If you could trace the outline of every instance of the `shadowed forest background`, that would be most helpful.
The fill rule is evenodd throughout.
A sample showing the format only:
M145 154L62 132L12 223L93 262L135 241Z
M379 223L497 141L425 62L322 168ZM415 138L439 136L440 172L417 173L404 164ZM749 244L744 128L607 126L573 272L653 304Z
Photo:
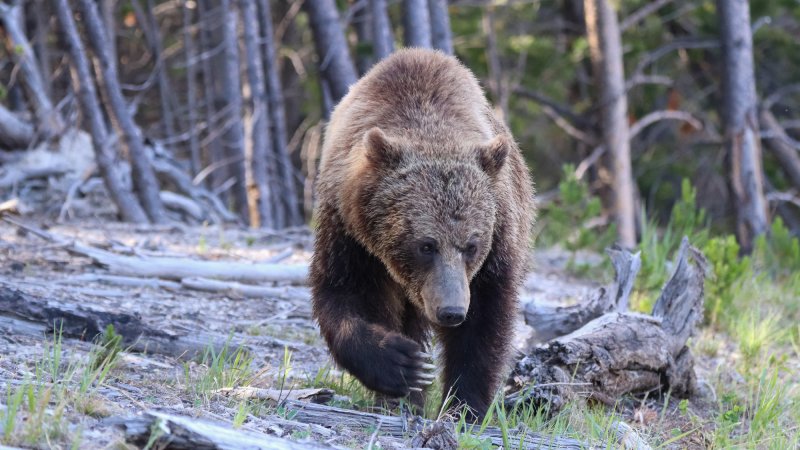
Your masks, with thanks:
M665 224L687 178L697 190L697 200L715 229L737 233L747 249L754 234L764 234L771 219L779 216L794 234L800 227L797 191L800 187L800 161L797 135L799 6L793 1L752 1L748 17L730 0L731 11L723 17L713 1L595 2L570 1L444 2L325 1L76 1L28 1L2 4L3 42L0 100L0 144L4 165L14 162L28 149L43 145L58 148L58 140L79 129L90 134L98 164L88 178L100 176L122 220L161 222L178 214L192 220L216 219L272 228L301 225L311 219L314 179L325 118L350 84L393 49L406 45L435 47L454 54L478 75L498 112L511 127L531 166L543 207L557 200L556 189L566 165L604 201L599 227L617 223L621 242L632 248L642 233L642 219ZM8 187L29 175L5 173L1 186ZM33 172L65 169L45 161Z
M304 285L313 240L315 184L326 120L351 84L399 47L429 47L454 55L476 75L499 116L509 125L525 156L536 185L539 214L535 228L534 269L523 287L520 325L528 334L521 351L560 338L600 315L628 309L655 314L672 274L693 266L698 328L686 345L695 358L688 371L699 381L693 393L680 401L669 391L625 392L597 407L571 400L553 407L501 410L485 422L496 436L457 429L459 448L487 448L506 443L508 429L554 438L553 449L589 442L640 448L619 437L621 419L659 448L798 448L800 441L800 1L789 0L0 0L0 330L0 444L59 449L94 442L97 449L120 440L142 446L153 436L143 424L143 434L112 432L104 418L143 413L155 422L177 420L150 414L154 408L215 420L296 441L365 448L403 448L411 443L403 433L383 436L372 428L342 430L315 417L288 415L280 402L286 386L303 392L289 400L328 403L362 414L378 402L357 381L331 367L308 308L310 293ZM570 329L550 335L536 328L552 311L584 313L578 306L598 309ZM609 262L601 253L614 243L640 254L629 261L633 275L626 282L613 250ZM614 275L605 293L617 291L619 304L598 306L589 292ZM81 357L60 371L63 332L63 345ZM238 388L270 391L237 397L230 393ZM68 319L81 321L79 326L53 330ZM426 405L426 416L434 420L439 412ZM341 421L324 408L319 417ZM164 345L163 333L178 337Z

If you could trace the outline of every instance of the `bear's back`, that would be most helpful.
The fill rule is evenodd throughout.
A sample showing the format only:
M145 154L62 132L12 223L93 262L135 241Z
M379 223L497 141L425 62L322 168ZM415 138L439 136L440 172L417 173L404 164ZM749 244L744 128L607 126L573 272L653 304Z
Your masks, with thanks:
M334 110L327 130L323 159L343 157L359 143L364 133L373 127L379 127L386 135L414 141L431 143L431 148L437 148L435 141L444 142L451 140L485 142L494 136L490 107L478 82L470 71L453 58L438 51L422 49L404 49L398 51L377 65L354 85Z

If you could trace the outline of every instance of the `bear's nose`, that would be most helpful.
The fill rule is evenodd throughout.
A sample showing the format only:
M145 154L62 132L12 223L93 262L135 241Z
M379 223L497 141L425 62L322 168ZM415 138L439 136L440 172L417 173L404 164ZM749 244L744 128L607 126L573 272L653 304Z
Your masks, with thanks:
M461 324L465 320L466 312L465 307L449 306L447 307L440 307L437 311L437 318L440 325L447 326L456 326Z

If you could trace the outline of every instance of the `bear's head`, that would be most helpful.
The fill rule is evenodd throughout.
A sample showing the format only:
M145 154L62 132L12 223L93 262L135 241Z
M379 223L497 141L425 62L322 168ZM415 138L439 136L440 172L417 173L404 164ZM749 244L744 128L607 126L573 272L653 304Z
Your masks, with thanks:
M359 211L361 235L370 251L382 261L395 281L402 285L410 299L422 310L430 321L441 326L457 326L465 320L470 302L470 281L478 272L492 247L497 205L494 184L504 169L510 146L506 136L499 136L487 142L450 144L453 148L433 150L413 148L432 144L411 142L387 136L378 128L373 128L364 135L360 186L366 187L358 192Z

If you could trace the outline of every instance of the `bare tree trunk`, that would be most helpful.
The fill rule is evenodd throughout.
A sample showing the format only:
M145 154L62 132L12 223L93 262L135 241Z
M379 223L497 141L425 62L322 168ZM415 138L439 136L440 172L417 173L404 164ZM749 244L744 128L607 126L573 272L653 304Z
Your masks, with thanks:
M33 38L33 45L41 73L47 75L53 73L51 65L50 48L48 40L50 36L49 29L49 19L52 13L48 7L48 2L41 0L36 0L30 4L29 11L33 13L36 29L35 35ZM52 98L52 87L51 83L44 83L45 94L48 98Z
M272 130L272 149L279 175L280 187L277 191L283 202L287 218L285 225L294 226L304 224L300 209L300 201L295 180L296 174L288 153L286 121L283 91L278 69L278 59L275 50L272 21L272 17L269 0L258 0L262 48L264 58L264 68L269 106L269 114Z
M334 104L338 102L348 91L350 86L357 81L357 76L348 48L343 29L339 21L339 16L334 0L306 0L304 6L309 18L318 55L320 70L330 89L331 96Z
M11 148L24 148L29 146L33 141L35 137L35 130L33 126L20 118L0 104L0 141L2 147Z
M392 29L387 10L386 0L370 0L373 43L373 52L374 56L378 61L387 57L394 51L394 39Z
M768 227L767 205L763 190L762 158L758 125L750 14L748 2L744 0L717 0L717 5L722 47L724 109L721 113L724 121L726 148L729 167L733 206L737 213L737 235L742 248L746 251L752 248L754 237L766 232Z
M503 121L507 123L509 119L508 110L508 103L509 99L507 90L503 79L503 75L494 27L494 7L488 6L484 11L482 19L483 30L486 37L486 56L488 65L489 79L488 85Z
M258 44L259 35L256 5L252 0L239 0L243 23L244 42L248 80L250 88L250 122L245 150L246 168L248 172L247 186L251 223L253 227L275 228L277 223L282 225L285 221L282 206L274 195L272 179L272 172L276 165L268 155L272 154L272 142L270 130L262 59Z
M89 43L92 47L99 63L98 72L99 83L104 89L108 98L110 113L116 120L127 146L131 165L134 189L151 221L157 223L167 222L167 216L159 195L159 185L142 140L141 134L128 109L120 87L116 64L109 57L107 36L98 13L96 3L91 0L79 0Z
M246 186L246 181L244 131L241 117L242 107L242 95L240 79L238 41L237 33L238 21L236 10L232 7L231 0L221 0L220 5L222 17L222 43L224 47L224 65L219 72L220 76L221 90L226 106L225 124L226 130L223 140L227 157L237 159L231 164L232 174L235 178L233 189L234 208L245 221L248 217L248 202Z
M88 121L97 165L109 195L116 205L123 220L136 223L149 223L148 217L136 197L122 182L122 178L113 161L111 150L113 146L106 127L95 88L85 50L81 41L73 18L73 14L66 0L56 0L54 3L58 20L61 25L66 40L65 44L72 60L72 81L80 103L84 119Z
M609 164L608 169L612 178L613 210L617 226L619 243L624 247L630 249L636 246L635 210L634 201L634 182L631 165L629 130L627 112L627 101L622 56L621 37L616 14L609 0L584 0L585 18L593 68L599 89L599 95L603 142L606 147Z
M217 105L215 93L216 75L212 65L212 56L217 50L214 44L213 33L209 23L213 23L218 26L218 22L213 19L214 8L210 0L199 0L197 3L198 7L200 40L200 47L202 56L201 65L204 93L204 100L205 126L206 136L204 140L208 149L208 161L209 165L220 163L225 159L225 154L215 129L217 110ZM230 169L227 165L223 165L208 176L210 180L209 186L214 190L223 184L227 178ZM223 199L229 199L228 195L223 193L219 196Z
M453 53L452 35L451 31L447 0L428 0L432 38L432 42L433 48L438 49L450 55L454 54Z
M431 48L431 27L427 0L403 0L403 18L404 36L405 46L412 47Z
M369 5L365 2L363 2L352 7L358 7L353 16L352 24L356 32L359 47L356 53L356 64L359 76L364 75L374 63L374 59L371 53L364 50L365 48L372 45L373 39Z
M111 61L118 61L116 41L116 23L114 17L117 0L99 0L98 4L103 21L109 43L109 53Z
M54 136L63 129L63 121L47 94L44 79L35 58L33 50L24 33L21 18L21 6L0 3L0 18L2 22L11 47L8 53L12 56L20 71L20 79L25 89L26 96L30 102L36 118L38 130L47 138Z
M194 59L196 56L195 43L191 32L192 18L192 11L187 4L188 0L184 0L182 8L183 16L183 38L187 75L187 99L189 139L190 163L191 175L194 176L201 170L202 166L197 126L197 105L196 78L197 74L196 63Z
M760 116L762 126L774 134L773 138L767 141L768 148L771 149L773 154L780 163L781 168L789 180L796 189L800 190L800 155L797 150L790 143L790 138L772 113L766 109L762 109Z
M161 116L162 132L164 137L168 137L175 136L176 132L174 111L172 98L174 93L168 76L163 58L162 41L158 26L152 12L153 5L151 0L147 0L147 9L143 8L138 0L134 0L130 3L136 15L146 41L149 52L152 56L157 79L161 106Z

